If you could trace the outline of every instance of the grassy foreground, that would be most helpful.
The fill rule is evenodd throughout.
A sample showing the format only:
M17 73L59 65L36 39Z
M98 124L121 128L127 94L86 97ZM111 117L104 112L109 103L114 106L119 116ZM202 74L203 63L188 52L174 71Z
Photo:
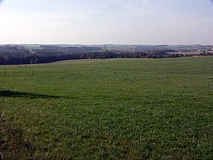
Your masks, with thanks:
M120 59L98 60L69 61L57 63L38 65L10 66L0 66L0 152L4 159L126 159L213 159L213 57L194 57L179 59Z

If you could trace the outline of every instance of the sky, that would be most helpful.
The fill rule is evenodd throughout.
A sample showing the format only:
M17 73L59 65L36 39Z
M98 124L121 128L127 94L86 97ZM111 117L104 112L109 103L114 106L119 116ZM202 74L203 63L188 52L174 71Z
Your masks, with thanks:
M140 44L159 45L161 44L188 45L194 44L213 45L213 0L0 0L0 44Z

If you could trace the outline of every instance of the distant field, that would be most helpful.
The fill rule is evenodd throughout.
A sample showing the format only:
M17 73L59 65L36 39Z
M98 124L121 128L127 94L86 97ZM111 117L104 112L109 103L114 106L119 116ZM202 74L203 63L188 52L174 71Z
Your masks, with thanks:
M39 46L41 45L35 44L29 44L25 45L21 45L23 46L27 49L32 53L34 53L33 50L34 49L43 49Z
M29 44L25 45L21 45L23 46L27 49L31 49L29 50L36 49L41 49L40 45L36 44L32 45L34 44Z
M176 54L189 55L198 55L202 53L202 51L198 52L168 52L168 54ZM212 51L208 51L207 53L213 53Z
M197 55L201 53L202 52L168 52L168 54L176 54L189 55L193 55L193 54Z
M192 58L168 59L118 59L96 60L66 61L62 63L58 63L35 65L5 66L0 66L0 152L5 159L213 159L213 61L213 57L190 57Z

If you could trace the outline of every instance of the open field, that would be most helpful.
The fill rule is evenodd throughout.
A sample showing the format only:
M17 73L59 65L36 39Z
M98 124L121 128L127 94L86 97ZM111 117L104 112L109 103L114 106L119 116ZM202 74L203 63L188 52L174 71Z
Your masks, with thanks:
M119 59L97 60L68 61L57 63L37 65L11 66L0 66L0 144L0 151L5 160L10 159L213 159L213 57L190 57L192 58L168 59Z

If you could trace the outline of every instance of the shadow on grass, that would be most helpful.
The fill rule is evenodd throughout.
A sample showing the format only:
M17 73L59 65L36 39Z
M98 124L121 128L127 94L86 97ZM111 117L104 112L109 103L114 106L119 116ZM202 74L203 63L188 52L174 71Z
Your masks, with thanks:
M62 98L59 96L52 96L43 94L39 94L24 92L13 91L7 90L4 90L0 91L0 97L24 97L33 99L34 98Z

